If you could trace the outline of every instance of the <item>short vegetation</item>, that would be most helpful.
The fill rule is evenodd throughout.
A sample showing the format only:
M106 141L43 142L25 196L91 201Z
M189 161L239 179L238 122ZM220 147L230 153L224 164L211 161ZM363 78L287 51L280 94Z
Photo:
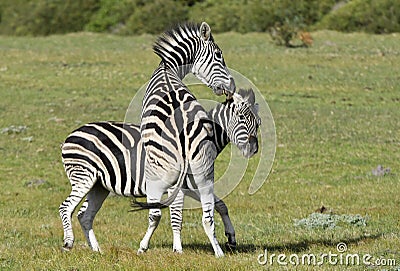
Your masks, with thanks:
M400 267L399 200L400 136L400 35L346 34L330 31L314 31L314 45L307 49L293 49L274 45L269 33L229 33L215 34L215 38L223 51L227 65L252 80L270 106L276 127L277 145L272 171L262 188L253 195L246 194L258 163L259 154L249 160L248 170L240 184L224 199L236 230L238 250L232 253L225 249L226 258L216 260L201 223L202 210L185 210L182 235L184 253L180 256L172 252L172 234L166 209L147 253L137 257L136 251L147 228L147 211L130 213L130 199L115 196L106 200L94 223L98 240L105 254L101 255L90 252L75 214L73 220L76 237L75 248L69 253L61 253L63 233L58 207L70 192L71 187L62 165L60 145L71 131L88 122L110 120L124 120L130 102L137 92L149 79L159 61L150 48L157 35L122 36L105 34L82 33L41 37L18 37L0 36L0 182L0 270L269 270L396 270ZM370 254L374 258L396 259L397 264L392 266L353 266L324 264L320 266L261 266L256 260L265 250L274 255L337 253L338 243L345 243L349 254ZM219 100L206 86L189 86L198 99ZM231 155L228 151L217 158L215 170L217 180L225 171ZM222 220L216 215L216 235L221 244L226 241Z

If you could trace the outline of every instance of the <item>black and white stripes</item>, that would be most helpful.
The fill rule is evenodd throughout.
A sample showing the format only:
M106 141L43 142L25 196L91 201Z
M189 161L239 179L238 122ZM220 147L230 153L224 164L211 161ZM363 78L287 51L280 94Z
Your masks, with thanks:
M214 160L227 138L231 138L233 143L241 149L244 156L251 157L258 149L256 133L258 127L256 109L250 95L235 94L235 83L226 66L220 49L214 41L209 25L204 22L200 25L194 24L184 24L176 27L160 36L153 48L155 53L161 57L161 61L151 78L143 98L140 129L136 126L119 123L94 123L83 126L72 133L63 146L63 162L72 186L72 192L59 208L64 227L64 249L72 248L74 238L71 223L71 215L81 199L86 195L87 200L80 210L78 216L88 242L94 251L100 250L92 228L94 217L110 191L123 196L142 196L146 193L147 203L137 203L136 207L149 209L149 226L144 238L140 243L138 254L147 250L151 236L159 223L162 207L171 206L171 211L179 221L173 225L174 239L174 250L181 252L180 228L183 199L183 192L201 201L203 212L203 226L217 257L224 256L215 237L213 215L215 206L221 201L213 195L214 175ZM184 84L182 80L188 72L192 73L218 95L225 94L229 97L233 97L233 102L227 102L225 108L231 112L229 120L224 124L224 118L220 118L218 125L214 125L212 119ZM227 135L217 139L215 132L218 126L225 126ZM161 200L162 195L168 191L167 199ZM182 190L183 184L189 189ZM226 208L223 203L221 210Z
M97 170L98 174L98 178L109 191L122 196L141 195L144 188L132 186L135 183L128 180L139 180L143 179L144 156L145 156L140 139L140 133L138 125L133 125L121 123L102 122L87 124L79 128L72 133L63 144L62 151L63 162L66 167L67 175L69 170L70 165L75 166L76 163L80 163L82 167L89 164Z
M78 204L86 197L85 202L78 213L78 217L90 246L94 250L100 250L92 228L93 220L109 192L124 196L142 197L146 195L146 186L143 178L144 172L145 153L140 135L140 130L138 125L114 122L97 122L83 125L71 133L66 139L62 146L62 158L65 169L73 190L60 207L60 213L63 223L65 233L64 242L64 249L71 249L74 239L72 231L71 215ZM218 105L207 113L214 130L212 140L219 154L230 141L237 141L236 136L243 133L256 134L258 125L258 115L251 110L244 110L247 114L243 115L249 121L244 125L239 125L235 120L241 111L246 108L250 109L255 107L254 103L239 103L239 101L247 101L252 92L246 92L239 89L239 94L244 95L242 99L235 95L234 99ZM225 232L230 246L236 246L235 232L229 217L227 208L223 201L215 197L215 206L217 211L221 216L225 226ZM176 234L180 234L182 219L182 210L183 198L177 197L170 207L171 225ZM188 195L200 201L197 194L188 191ZM227 131L230 126L238 126L232 128L233 133L228 136ZM176 250L179 250L180 244L175 244Z
M214 41L209 25L203 22L201 25L189 24L178 26L160 36L153 48L155 53L160 56L161 62L153 74L148 85L142 104L141 125L141 135L146 153L146 168L144 176L147 188L147 203L138 203L139 208L150 208L149 217L161 215L159 208L170 205L177 196L186 178L186 174L190 171L193 177L193 183L198 187L203 189L198 189L203 211L203 226L217 257L224 255L214 235L213 215L207 215L205 210L214 210L213 184L214 180L214 160L216 156L215 145L211 142L212 126L208 121L206 112L182 81L186 74L191 72L218 95L225 93L231 95L235 90L235 83L226 66L221 51ZM151 236L159 223L149 221L149 227L140 245L138 253L146 252ZM171 187L175 187L166 200L161 200L162 195Z

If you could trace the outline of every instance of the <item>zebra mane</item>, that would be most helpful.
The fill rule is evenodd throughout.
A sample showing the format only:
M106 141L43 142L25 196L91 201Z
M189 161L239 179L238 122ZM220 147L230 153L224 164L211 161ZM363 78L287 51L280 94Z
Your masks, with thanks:
M176 52L183 52L182 44L187 47L193 50L195 45L194 42L195 39L200 38L200 24L192 22L183 22L185 23L178 24L161 34L155 42L153 46L153 50L162 60L166 61L171 59L171 52L176 56ZM212 36L210 33L210 41L214 41ZM177 63L179 65L186 64L188 63ZM191 55L186 57L192 57Z

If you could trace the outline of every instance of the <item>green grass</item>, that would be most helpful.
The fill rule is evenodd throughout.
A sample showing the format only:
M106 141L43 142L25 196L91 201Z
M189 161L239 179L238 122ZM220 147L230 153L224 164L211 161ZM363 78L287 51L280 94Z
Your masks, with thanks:
M346 242L349 253L370 254L375 257L394 258L400 267L400 197L400 73L400 36L396 34L378 36L363 34L343 34L325 31L312 33L315 40L314 46L308 49L290 49L273 46L267 34L242 34L230 33L216 35L215 39L224 52L225 59L229 67L248 77L261 90L273 113L277 132L277 151L272 171L264 186L253 196L247 194L252 172L247 173L239 186L225 199L237 233L238 251L216 260L201 225L201 210L184 211L183 255L172 254L172 236L166 212L152 240L151 248L145 255L137 256L136 251L146 228L147 212L128 213L130 199L114 197L107 199L95 222L95 231L104 254L100 255L91 252L87 247L77 219L73 220L76 238L75 248L69 253L61 253L62 229L57 207L71 191L61 163L59 146L69 132L86 122L104 120L123 120L128 105L138 89L149 79L159 60L151 51L154 36L124 37L84 33L40 38L20 37L0 37L0 128L23 125L28 128L20 133L0 133L0 270L167 270L192 269L238 270L267 269L257 263L257 256L265 250L274 254L335 253L337 243ZM327 230L296 227L294 221L308 216L323 205L339 214L357 214L370 216L366 227L344 227ZM380 164L391 168L391 175L376 178L370 172ZM332 266L326 263L318 270L364 270L365 266ZM222 221L216 215L217 237L221 244L225 242ZM215 98L209 89L195 87L197 98ZM217 163L217 177L223 170L227 156L223 155ZM46 180L44 184L37 186L27 184L33 180ZM257 157L250 161L249 171L255 170ZM298 266L298 270L312 270L311 266ZM282 269L276 262L272 269ZM368 270L381 270L380 266Z

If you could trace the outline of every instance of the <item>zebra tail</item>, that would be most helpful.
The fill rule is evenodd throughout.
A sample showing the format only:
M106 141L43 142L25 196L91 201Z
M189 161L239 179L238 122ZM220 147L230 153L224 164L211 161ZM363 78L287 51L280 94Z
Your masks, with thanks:
M135 197L131 204L132 210L131 208L130 212L138 211L146 209L161 209L169 207L173 202L177 196L177 195L182 187L183 183L186 178L187 173L188 169L188 164L189 164L187 160L184 160L184 165L183 169L180 173L176 187L173 191L171 195L164 200L162 200L159 202L149 203L136 201Z

